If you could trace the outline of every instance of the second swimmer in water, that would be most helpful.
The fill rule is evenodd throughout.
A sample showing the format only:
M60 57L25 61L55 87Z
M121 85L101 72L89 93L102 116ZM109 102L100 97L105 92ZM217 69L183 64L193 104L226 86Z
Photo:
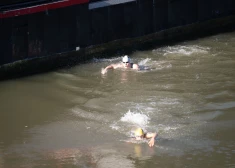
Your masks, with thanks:
M112 69L123 68L128 68L136 70L139 70L139 66L140 65L129 62L131 61L129 57L126 55L122 58L122 63L112 64L106 67L107 68L102 68L101 73L103 74L107 73L108 69Z
M148 141L148 145L151 147L153 147L155 143L155 138L157 137L157 133L156 132L154 133L147 132L145 133L142 128L137 128L135 131L135 138L134 136L135 140L136 140L151 139Z

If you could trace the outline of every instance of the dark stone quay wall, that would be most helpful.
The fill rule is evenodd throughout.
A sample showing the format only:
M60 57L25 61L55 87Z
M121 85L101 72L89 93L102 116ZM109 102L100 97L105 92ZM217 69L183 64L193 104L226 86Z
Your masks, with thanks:
M101 0L36 0L4 0L0 4L0 79L8 78L45 71L90 59L95 55L106 55L103 53L114 53L121 49L153 43L161 45L172 40L185 39L190 36L196 36L202 34L209 34L216 31L228 28L231 30L235 28L235 1L233 0Z

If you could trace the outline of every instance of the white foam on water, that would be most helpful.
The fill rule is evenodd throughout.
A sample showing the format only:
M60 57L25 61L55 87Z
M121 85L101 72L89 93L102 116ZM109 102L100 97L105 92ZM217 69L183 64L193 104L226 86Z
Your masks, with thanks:
M151 67L156 70L160 70L165 69L172 68L172 64L166 61L153 61Z
M173 54L189 56L193 54L202 54L209 53L207 52L211 49L208 47L204 47L196 45L191 45L187 46L181 45L178 45L174 46L170 46L161 48L154 50L153 51L153 52L157 52L164 55L164 56Z
M110 125L111 128L115 130L119 130L120 128L121 127L116 124L118 123L114 123Z
M138 126L144 127L148 125L146 124L148 124L150 119L149 118L147 115L139 113L135 113L135 112L128 111L121 119L122 122L126 122L134 124Z
M124 114L120 119L121 120L113 122L110 126L113 130L120 131L118 132L123 133L127 135L127 136L131 136L131 130L136 129L138 127L140 127L144 129L147 127L150 121L150 117L148 115L141 112L131 112L130 110Z

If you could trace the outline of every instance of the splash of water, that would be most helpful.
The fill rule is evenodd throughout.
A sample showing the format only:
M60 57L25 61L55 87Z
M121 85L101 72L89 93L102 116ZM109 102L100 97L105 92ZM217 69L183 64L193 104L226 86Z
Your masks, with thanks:
M147 115L139 113L133 113L135 112L128 111L122 118L121 116L121 120L122 122L126 122L142 127L146 127L149 122L150 119L149 118Z
M146 66L149 61L150 63L151 59L149 58L147 58L138 62L138 65L143 66L145 65Z
M126 135L128 137L132 137L134 136L134 132L133 132L137 127L141 127L142 129L146 130L150 121L148 114L141 113L137 112L131 112L130 110L124 114L120 119L119 121L113 122L110 126L112 129L117 131L121 133Z

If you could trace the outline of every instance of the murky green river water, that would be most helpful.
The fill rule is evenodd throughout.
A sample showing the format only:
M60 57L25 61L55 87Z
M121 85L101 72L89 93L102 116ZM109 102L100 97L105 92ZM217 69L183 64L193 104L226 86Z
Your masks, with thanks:
M132 61L148 69L137 72L130 70L111 70L105 75L100 75L101 68L121 60L121 56L104 59L95 59L88 63L76 66L69 69L64 69L44 74L2 82L0 84L0 168L71 168L75 167L88 168L154 168L159 167L163 168L174 167L178 168L187 167L235 167L235 32L214 36L163 47L144 51L136 51L130 54ZM148 147L147 143L130 143L126 142L132 130L139 126L148 131L157 131L159 135L153 148Z

